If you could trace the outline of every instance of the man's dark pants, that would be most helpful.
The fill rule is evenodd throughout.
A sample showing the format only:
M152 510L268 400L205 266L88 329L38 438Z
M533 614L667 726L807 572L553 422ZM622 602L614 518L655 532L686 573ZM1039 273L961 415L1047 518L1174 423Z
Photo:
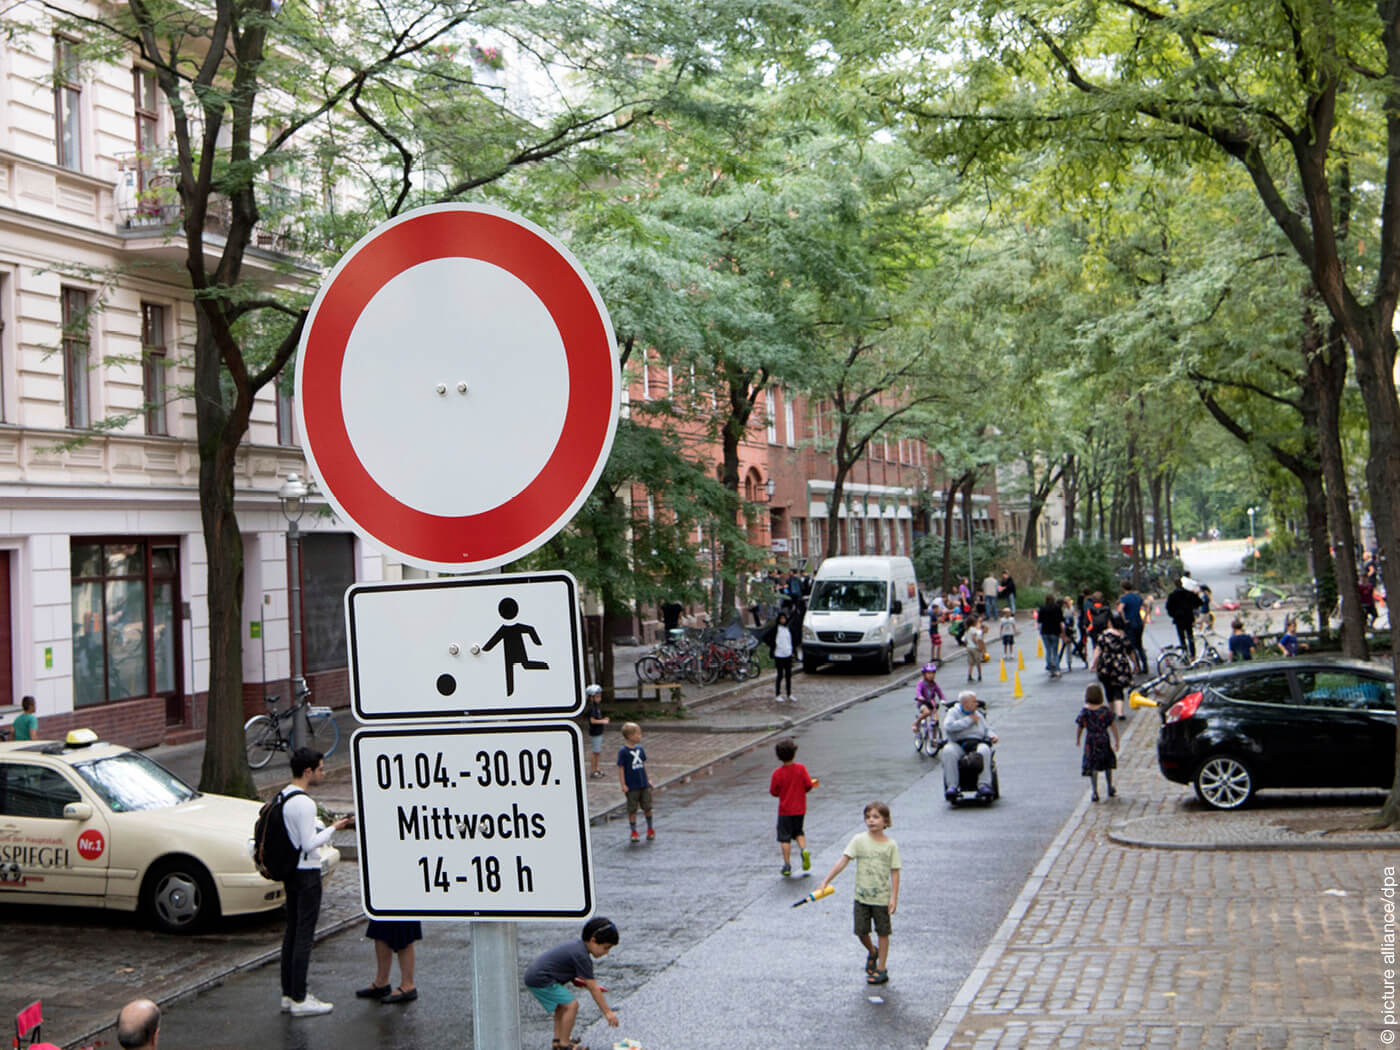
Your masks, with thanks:
M1188 651L1191 659L1194 660L1196 656L1196 649L1193 626L1191 622L1185 623L1174 621L1178 636L1180 646Z
M282 993L298 1003L306 998L308 969L322 894L321 874L319 869L298 869L292 878L284 882L286 901L286 924L281 953L281 979Z
M1144 672L1148 671L1149 665L1143 643L1145 626L1140 622L1136 624L1127 624L1127 633L1132 648L1137 654Z

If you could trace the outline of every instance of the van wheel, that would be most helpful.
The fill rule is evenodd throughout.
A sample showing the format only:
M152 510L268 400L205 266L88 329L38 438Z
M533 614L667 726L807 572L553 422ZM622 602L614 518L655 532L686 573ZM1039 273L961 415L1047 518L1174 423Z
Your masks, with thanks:
M878 667L881 674L887 675L893 673L894 663L894 647L893 642L890 642L880 659Z
M814 674L820 665L820 660L814 657L810 657L804 656L802 660L802 668L805 674Z

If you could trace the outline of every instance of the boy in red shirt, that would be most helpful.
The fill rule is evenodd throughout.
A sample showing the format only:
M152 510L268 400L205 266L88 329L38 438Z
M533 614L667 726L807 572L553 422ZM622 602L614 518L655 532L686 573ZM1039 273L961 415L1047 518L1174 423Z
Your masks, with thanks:
M806 793L820 782L810 776L805 766L794 761L798 744L791 738L783 738L776 743L775 752L782 765L773 772L770 784L770 795L779 798L777 836L783 859L781 874L786 877L791 875L791 843L795 839L801 852L802 871L810 871L811 861L804 833L804 823L806 808Z

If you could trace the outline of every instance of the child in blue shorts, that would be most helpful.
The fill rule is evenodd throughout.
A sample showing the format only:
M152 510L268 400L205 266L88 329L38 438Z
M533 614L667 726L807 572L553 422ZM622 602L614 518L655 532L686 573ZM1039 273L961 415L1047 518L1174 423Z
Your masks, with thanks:
M581 938L568 941L539 955L524 972L524 984L543 1007L553 1013L554 1025L553 1050L572 1050L579 1045L570 1037L579 1007L570 985L576 980L588 990L610 1025L616 1027L620 1021L605 1001L602 989L594 978L593 960L604 956L620 941L616 925L606 918L594 917L584 925Z

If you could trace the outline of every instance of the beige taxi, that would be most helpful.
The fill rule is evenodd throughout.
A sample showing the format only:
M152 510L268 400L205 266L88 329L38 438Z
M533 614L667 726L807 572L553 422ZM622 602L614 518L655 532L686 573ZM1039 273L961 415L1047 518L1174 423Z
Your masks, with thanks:
M259 875L252 860L252 831L260 806L258 802L199 792L147 756L122 746L97 741L90 731L78 730L63 741L0 742L0 904L29 903L143 911L158 929L179 933L195 931L217 917L275 909L282 904L284 887ZM341 859L333 847L321 847L324 875Z

